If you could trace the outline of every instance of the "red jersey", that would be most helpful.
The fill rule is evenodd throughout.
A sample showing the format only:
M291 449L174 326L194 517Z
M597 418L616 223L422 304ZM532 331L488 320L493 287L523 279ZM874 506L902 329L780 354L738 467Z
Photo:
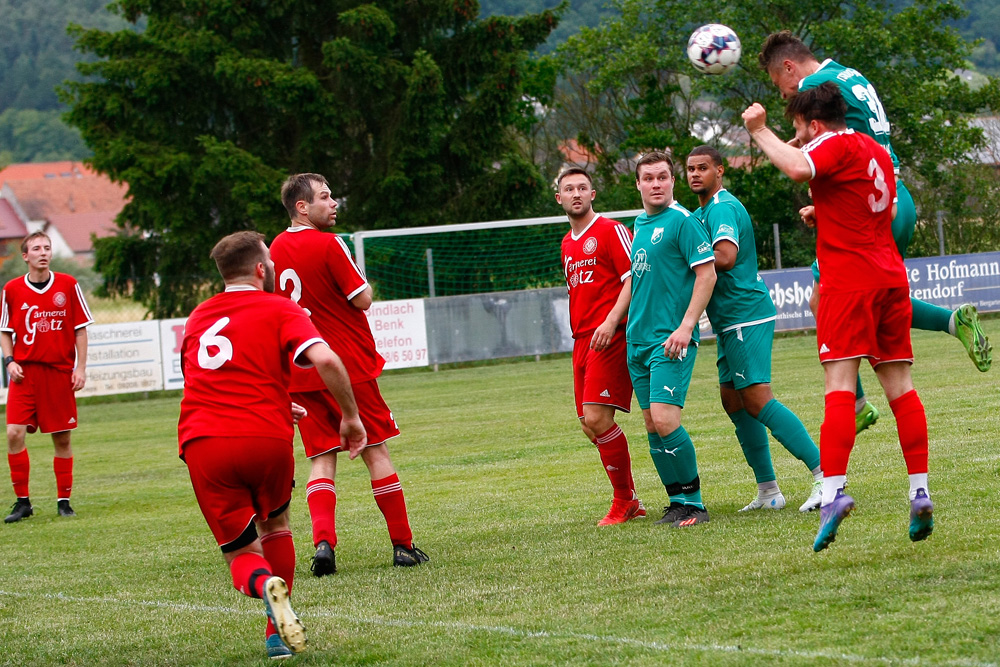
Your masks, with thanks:
M386 362L377 351L366 314L352 304L350 300L368 288L367 280L355 263L346 244L335 234L322 232L307 226L289 227L272 242L270 249L276 272L276 293L290 298L304 308L331 349L340 356L348 372L352 385L377 378ZM321 391L325 386L315 370L293 370L290 392Z
M850 130L824 133L802 148L813 174L810 184L817 221L817 254L820 270L820 293L851 291L908 286L905 268L892 234L892 206L896 199L896 186L891 157L883 147L867 135Z
M78 283L72 276L50 271L50 277L45 286L39 289L28 282L28 276L12 279L5 285L0 306L0 331L12 333L14 338L13 355L17 363L40 363L64 370L72 370L76 364L76 330L91 324L93 320Z
M596 214L582 233L575 235L571 229L563 238L561 248L564 273L568 286L571 328L575 339L590 336L597 327L602 324L618 299L623 283L631 274L631 232L621 223ZM625 326L624 318L619 326Z
M186 321L181 353L184 388L178 429L180 454L183 459L185 443L195 438L210 436L240 437L245 436L280 438L292 443L293 425L288 387L291 362L309 366L308 360L299 356L311 345L323 342L317 330L303 310L284 298L248 287L237 286L213 297L198 306Z

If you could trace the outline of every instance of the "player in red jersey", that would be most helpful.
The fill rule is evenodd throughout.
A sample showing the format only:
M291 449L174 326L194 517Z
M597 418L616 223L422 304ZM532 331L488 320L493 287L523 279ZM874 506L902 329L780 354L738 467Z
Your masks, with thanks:
M597 525L620 524L638 516L645 516L645 511L635 492L627 438L615 421L615 410L630 412L632 389L626 358L625 323L631 294L631 233L624 225L599 215L591 207L596 194L590 176L585 170L573 167L562 171L557 178L555 198L567 214L571 228L561 243L562 263L569 294L570 322L574 340L573 362L575 404L583 432L597 448L604 468L613 487L613 501L607 514Z
M79 285L72 276L51 271L49 266L52 255L51 240L41 231L26 236L21 245L22 257L28 265L28 273L7 283L4 288L0 310L0 337L6 370L10 381L6 406L8 459L16 500L5 522L14 523L33 514L29 493L29 459L25 444L26 433L38 431L51 434L54 447L53 465L57 489L57 513L64 517L76 516L69 503L73 478L73 455L71 447L71 431L77 427L77 412L74 392L83 388L86 380L87 342L86 328L93 320Z
M846 104L836 85L828 82L794 96L785 111L795 127L801 150L785 143L766 127L766 111L757 102L742 113L747 129L775 166L798 182L809 181L815 207L817 254L822 269L816 334L825 376L825 418L821 428L821 466L824 472L821 523L813 548L818 552L834 541L839 525L855 507L854 500L843 492L848 461L855 439L854 388L861 357L869 359L882 385L896 419L899 438L910 479L910 540L924 540L933 530L933 507L928 492L928 439L926 413L911 380L912 352L909 333L912 314L905 268L891 231L896 192L891 158L885 149L868 136L846 128Z
M328 348L303 309L274 294L274 267L260 233L245 231L232 234L219 241L212 252L227 289L196 307L186 322L180 357L185 381L178 429L179 453L187 465L198 503L231 571L234 587L245 595L264 599L268 620L265 643L269 657L282 658L305 649L305 630L289 602L295 567L295 552L287 518L294 473L293 442L293 405L287 389L291 365L313 368L341 407L340 435L354 458L367 441L346 371L338 356Z
M306 173L290 176L282 186L281 199L291 219L291 226L272 242L271 249L278 277L277 291L302 306L332 349L345 361L370 444L360 453L369 471L375 501L385 518L394 552L394 566L414 566L429 558L414 546L402 488L385 443L400 432L376 382L386 360L378 353L365 313L372 303L372 289L353 260L345 243L337 235L322 233L335 225L337 204L323 175ZM337 457L343 443L336 433L341 414L323 391L315 372L294 369L289 389L295 402L305 407L308 413L298 424L311 469L306 489L316 550L311 571L317 576L335 573L336 525L335 521L336 497L335 480Z

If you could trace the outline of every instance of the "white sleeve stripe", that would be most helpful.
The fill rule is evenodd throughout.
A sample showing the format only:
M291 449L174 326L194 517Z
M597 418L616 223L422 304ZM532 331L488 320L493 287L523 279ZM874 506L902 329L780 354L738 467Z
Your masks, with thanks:
M738 240L734 237L729 235L723 235L713 240L713 247L721 241L728 241L734 244L739 250L739 244Z
M345 255L359 277L366 282L366 277L356 264L354 261L346 244L338 235L336 239Z
M692 268L701 264L709 262L715 262L714 254L713 256L694 262L689 265Z
M75 327L77 329L87 326L93 323L93 318L85 299L81 287L78 282L75 286L76 293L80 304L87 319L86 322Z
M630 277L631 277L631 270L628 270L620 276L620 282L623 282Z
M369 287L369 284L366 282L358 288L347 296L347 300L350 301L356 296L362 292Z
M814 164L811 158L807 152L803 152L804 157L809 165L811 171L811 175L810 180L814 179L816 176L816 169Z
M293 361L297 367L306 369L313 367L313 364L306 359L302 362L300 362L300 357L305 350L314 345L320 343L327 345L327 343L321 338L312 338L300 345L295 352L293 356Z
M9 320L6 295L6 290L2 290L2 297L0 297L0 330L7 331L13 331L13 329L9 327Z
M631 257L631 239L626 228L621 224L615 226L615 231L627 256Z

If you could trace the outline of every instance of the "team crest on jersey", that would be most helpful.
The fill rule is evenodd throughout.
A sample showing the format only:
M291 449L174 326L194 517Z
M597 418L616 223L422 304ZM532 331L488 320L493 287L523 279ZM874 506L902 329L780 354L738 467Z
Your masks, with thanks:
M711 250L711 246L708 242L704 242L697 247L697 252L702 254L707 253Z
M61 292L57 292L52 296L53 304L57 307L61 307L65 306L67 302L67 298L65 294Z
M664 228L660 227L656 227L658 228L654 228L651 239L651 244L656 244L662 240Z
M597 250L598 242L595 237L589 237L585 242L583 246L583 250L586 254L591 255Z
M632 269L632 274L637 277L650 270L651 266L647 260L647 254L645 249L639 249L633 260Z
M721 234L727 233L731 234L734 233L734 228L729 225L725 224L721 224L718 229L718 232Z

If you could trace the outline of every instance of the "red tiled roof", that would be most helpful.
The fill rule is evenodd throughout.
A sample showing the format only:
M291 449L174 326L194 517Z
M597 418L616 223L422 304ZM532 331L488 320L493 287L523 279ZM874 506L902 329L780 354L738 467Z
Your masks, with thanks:
M115 215L124 207L127 187L112 182L105 176L92 174L66 177L8 180L6 184L13 194L19 206L30 220L46 220L55 215L103 212L110 212Z
M0 188L7 180L23 180L49 178L69 178L75 176L93 176L97 173L83 163L74 161L57 161L59 162L35 163L23 163L10 165L0 171Z
M92 234L99 238L114 235L117 229L114 220L117 212L99 212L68 214L53 214L47 220L57 229L74 253L91 252L93 248L91 238Z
M0 240L19 239L27 235L28 231L23 221L19 217L9 202L4 199L0 199Z

